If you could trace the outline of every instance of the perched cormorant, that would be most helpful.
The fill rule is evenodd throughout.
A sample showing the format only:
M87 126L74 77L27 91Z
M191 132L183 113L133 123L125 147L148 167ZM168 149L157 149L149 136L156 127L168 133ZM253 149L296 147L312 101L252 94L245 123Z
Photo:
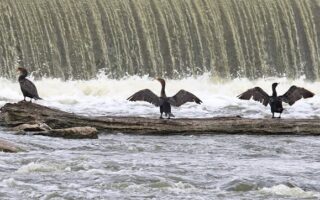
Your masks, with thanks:
M43 99L39 97L36 86L30 81L31 80L26 79L27 74L28 76L28 71L24 68L22 67L20 67L16 70L20 72L20 75L18 79L20 86L22 92L24 97L24 101L26 101L26 97L30 97L30 103L32 99L38 100L39 99Z
M169 120L170 118L175 116L171 113L171 105L174 106L178 107L182 105L187 102L195 102L199 104L203 103L200 99L193 94L189 92L184 90L180 90L177 94L171 97L167 97L165 91L165 80L160 78L155 79L160 82L162 87L161 92L159 97L149 89L140 90L128 98L127 100L132 101L145 101L153 104L156 106L160 106L160 119L162 119L162 116L164 112L166 117L167 115Z
M272 96L270 96L263 90L259 87L257 87L250 89L243 93L238 96L239 99L249 100L249 99L253 98L253 100L261 102L262 104L266 106L270 104L272 114L272 118L274 118L274 113L280 113L279 118L281 118L281 114L283 110L282 103L283 102L288 103L291 107L294 103L302 98L309 98L314 96L314 93L311 92L303 88L292 85L287 92L281 96L277 96L276 88L279 83L273 83L272 86L272 92L273 90Z

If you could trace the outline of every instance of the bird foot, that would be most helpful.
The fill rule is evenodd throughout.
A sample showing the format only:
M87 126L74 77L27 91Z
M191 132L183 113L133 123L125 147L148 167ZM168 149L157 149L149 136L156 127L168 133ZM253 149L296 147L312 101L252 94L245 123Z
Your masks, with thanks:
M159 119L163 119L162 115L161 117L160 115Z

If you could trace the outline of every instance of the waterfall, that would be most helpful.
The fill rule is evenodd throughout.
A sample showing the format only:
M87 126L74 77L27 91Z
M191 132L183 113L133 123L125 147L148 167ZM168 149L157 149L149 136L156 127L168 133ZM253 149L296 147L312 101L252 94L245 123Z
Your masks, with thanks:
M16 66L23 66L34 72L35 76L58 77L64 79L89 79L95 76L101 70L116 79L128 75L136 75L162 76L174 78L211 72L213 76L225 79L239 77L247 77L251 79L272 76L286 76L292 78L303 76L310 80L317 80L320 75L320 0L0 0L0 76L10 78L16 77Z

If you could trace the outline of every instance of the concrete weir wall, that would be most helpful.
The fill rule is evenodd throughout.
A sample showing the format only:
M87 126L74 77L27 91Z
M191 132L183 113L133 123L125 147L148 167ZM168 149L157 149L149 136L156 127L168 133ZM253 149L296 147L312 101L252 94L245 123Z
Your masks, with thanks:
M15 77L15 70L18 65L26 66L35 76L58 77L64 79L92 79L101 70L116 79L128 75L136 75L165 76L171 78L179 78L188 75L195 75L210 71L215 76L221 78L247 77L251 79L272 76L285 76L295 78L305 75L308 80L315 80L319 78L320 33L320 0L80 0L2 0L0 6L0 75L9 78Z

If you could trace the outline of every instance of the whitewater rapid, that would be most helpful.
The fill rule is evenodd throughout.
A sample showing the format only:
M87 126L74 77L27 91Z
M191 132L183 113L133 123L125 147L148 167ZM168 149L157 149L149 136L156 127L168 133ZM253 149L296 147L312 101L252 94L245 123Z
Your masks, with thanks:
M284 136L225 135L221 134L216 135L186 136L179 135L167 136L152 136L116 134L100 134L97 140L68 140L60 138L50 138L43 136L17 135L8 133L0 128L0 137L17 143L28 151L15 154L11 154L0 152L0 199L7 200L25 199L30 200L38 199L42 200L53 199L86 199L103 200L126 199L142 200L146 199L165 200L169 199L200 200L224 199L228 200L251 199L261 199L268 200L283 199L287 200L308 199L316 200L320 198L319 170L320 166L319 157L319 148L320 142L316 136Z
M320 82L311 82L305 81L303 77L296 80L291 80L284 78L268 78L251 81L247 79L237 79L226 81L214 79L208 74L200 76L184 78L179 80L167 80L166 90L168 96L172 96L177 93L180 89L185 89L193 93L203 101L203 104L188 103L178 108L173 108L172 112L179 118L184 117L190 118L194 117L199 118L206 117L229 116L239 116L251 118L267 118L271 117L270 108L252 100L246 101L237 99L237 95L253 87L258 86L271 95L271 85L274 81L280 83L277 89L279 95L286 92L291 85L295 85L306 88L316 94L313 98L300 100L292 106L284 104L285 110L283 114L283 118L320 118L320 96ZM40 95L44 100L37 101L36 103L84 115L96 116L99 115L130 116L159 117L159 109L148 103L144 102L130 102L125 99L137 91L142 89L149 88L158 95L160 92L160 84L154 78L146 76L142 77L134 76L126 77L119 80L111 79L104 75L98 75L97 78L90 80L75 80L63 81L59 79L47 78L35 81L32 76L28 78L33 81L37 87ZM10 102L16 102L22 100L23 98L17 81L0 78L0 106Z

